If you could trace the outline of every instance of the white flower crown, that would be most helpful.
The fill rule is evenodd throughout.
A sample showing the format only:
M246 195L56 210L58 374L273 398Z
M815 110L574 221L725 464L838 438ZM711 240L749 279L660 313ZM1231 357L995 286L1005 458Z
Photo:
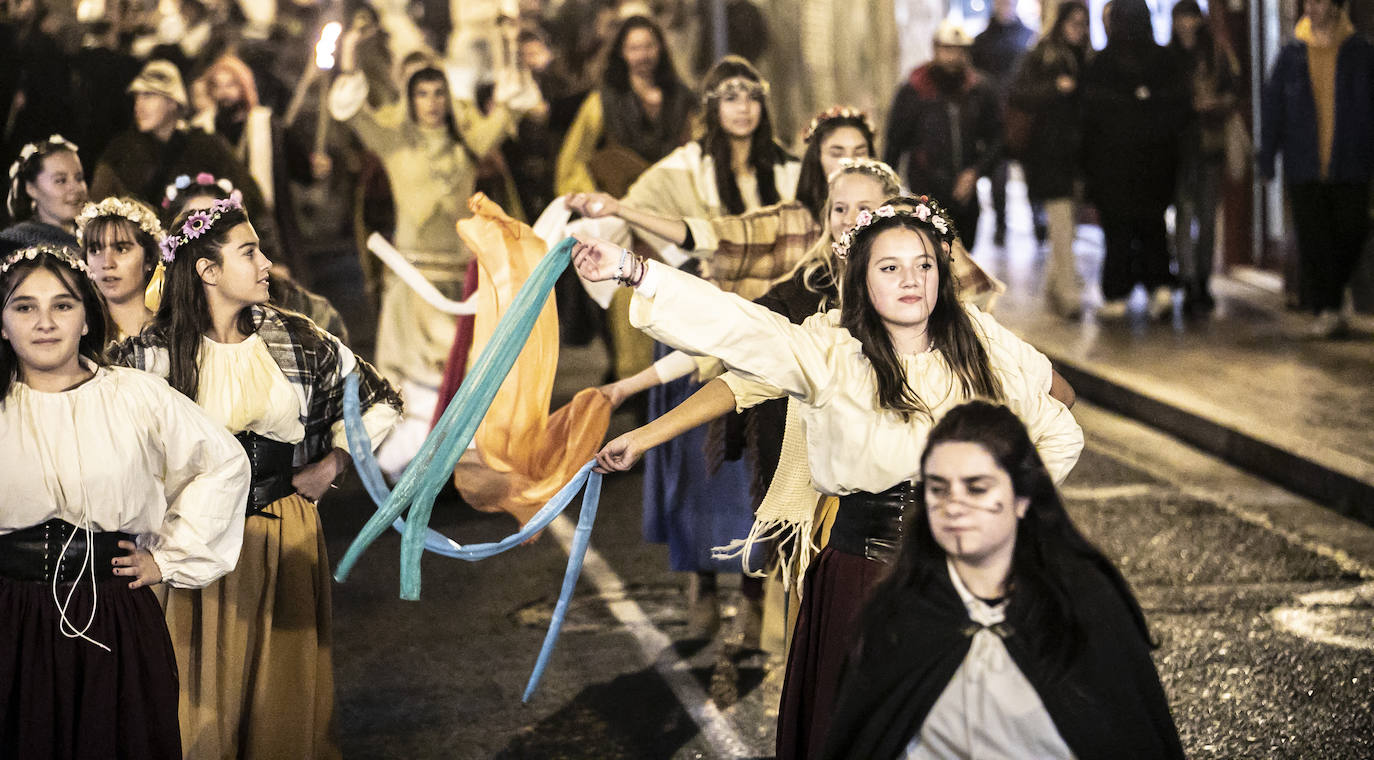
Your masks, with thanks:
M77 240L79 245L84 245L84 231L87 225L96 218L105 217L120 217L136 225L156 242L160 244L165 234L156 215L152 210L141 203L128 201L117 197L109 197L95 204L87 203L77 218Z
M63 148L74 153L79 152L79 148L60 134L54 134L45 141L25 144L21 150L18 159L9 167L9 176L11 180L15 180L26 162L39 152L44 144Z
M809 143L819 128L830 121L840 119L859 120L870 137L876 134L874 127L867 113L863 111L846 106L835 106L816 115L810 122L803 136L803 142Z
M55 258L72 269L90 277L90 272L83 260L69 247L41 244L18 250L7 257L0 263L0 276L4 275L13 267L22 261L33 261L40 255L46 254Z

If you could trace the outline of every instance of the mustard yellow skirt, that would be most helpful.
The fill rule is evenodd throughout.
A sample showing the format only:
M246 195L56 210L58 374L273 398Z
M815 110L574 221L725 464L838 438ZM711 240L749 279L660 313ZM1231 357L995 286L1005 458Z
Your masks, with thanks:
M247 518L241 555L235 570L204 589L169 589L165 612L180 675L180 730L187 760L235 758L339 758L334 721L334 688L331 645L331 581L325 542L316 507L297 494L273 502L265 511L281 519L257 516Z

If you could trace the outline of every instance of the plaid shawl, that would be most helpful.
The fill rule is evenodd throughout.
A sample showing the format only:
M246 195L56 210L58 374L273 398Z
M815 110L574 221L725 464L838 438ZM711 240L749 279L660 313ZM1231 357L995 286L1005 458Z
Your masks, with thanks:
M356 368L360 375L360 404L363 412L378 402L402 410L402 400L397 390L368 363L357 357L337 338L317 326L306 316L269 306L252 306L253 319L268 351L296 392L302 412L300 419L305 431L304 439L295 447L294 462L297 467L316 461L332 448L332 426L343 418L343 378ZM150 329L111 348L110 359L113 364L131 367L167 377L170 370L166 336L159 329Z
M709 232L695 219L686 220L695 237L700 233L704 239L700 243L715 243L714 253L704 261L705 276L723 289L752 300L765 294L771 286L790 273L808 249L819 237L821 229L805 206L795 201L786 201L739 215L719 217L707 221Z

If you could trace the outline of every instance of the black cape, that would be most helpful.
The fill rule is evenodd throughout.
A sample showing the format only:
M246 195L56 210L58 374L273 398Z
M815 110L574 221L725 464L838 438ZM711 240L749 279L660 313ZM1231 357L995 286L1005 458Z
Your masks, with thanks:
M1055 679L1048 665L1035 656L1035 632L1027 624L1028 606L1013 596L1008 607L1004 642L1011 658L1036 690L1058 731L1078 760L1185 757L1147 642L1115 587L1095 565L1085 560L1070 579L1070 592L1084 619L1086 643L1066 673ZM946 573L941 571L887 620L868 628L846 671L823 757L874 760L898 757L919 732L926 717L969 651L972 633L977 630Z

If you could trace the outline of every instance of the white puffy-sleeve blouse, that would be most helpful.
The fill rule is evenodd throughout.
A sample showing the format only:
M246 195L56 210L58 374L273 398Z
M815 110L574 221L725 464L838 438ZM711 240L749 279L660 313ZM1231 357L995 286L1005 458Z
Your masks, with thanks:
M246 503L251 477L249 463L240 444L196 405L155 375L122 367L96 368L94 377L78 387L59 393L39 392L18 381L0 407L0 457L6 475L4 488L0 490L0 535L58 518L99 531L121 531L137 535L137 545L150 551L168 584L186 588L203 587L233 569L240 552Z
M631 323L662 342L692 354L715 356L742 378L774 388L803 402L809 462L814 486L824 494L840 495L862 491L879 492L918 476L920 456L932 425L952 408L968 400L940 351L930 351L901 357L909 384L933 414L913 414L908 421L878 406L876 376L857 339L830 318L797 325L762 306L723 292L698 278L655 264L631 304ZM1050 365L1047 358L970 305L968 311L987 348L992 369L1002 383L1006 404L1023 420L1050 474L1061 483L1075 464L1083 446L1083 433L1068 409L1049 395Z

